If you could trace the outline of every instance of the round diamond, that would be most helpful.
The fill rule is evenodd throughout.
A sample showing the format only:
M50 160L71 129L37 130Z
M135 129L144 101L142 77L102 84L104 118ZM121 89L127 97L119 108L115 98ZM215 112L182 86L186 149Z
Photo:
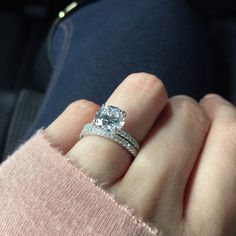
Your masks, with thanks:
M103 105L102 106L98 112L96 114L95 121L94 123L96 127L101 128L108 131L114 132L121 129L124 126L125 122L126 113L117 107L113 106L109 106Z

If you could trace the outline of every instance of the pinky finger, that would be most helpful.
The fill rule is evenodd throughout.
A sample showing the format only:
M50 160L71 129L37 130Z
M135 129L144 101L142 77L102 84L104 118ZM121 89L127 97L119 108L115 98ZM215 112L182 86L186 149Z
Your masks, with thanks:
M211 122L211 127L204 147L196 169L194 178L191 189L186 216L193 222L195 222L195 231L200 228L201 230L200 236L205 230L209 231L207 235L223 235L232 236L236 235L236 229L235 225L236 215L236 143L236 110L233 105L218 95L210 94L199 102L209 117Z

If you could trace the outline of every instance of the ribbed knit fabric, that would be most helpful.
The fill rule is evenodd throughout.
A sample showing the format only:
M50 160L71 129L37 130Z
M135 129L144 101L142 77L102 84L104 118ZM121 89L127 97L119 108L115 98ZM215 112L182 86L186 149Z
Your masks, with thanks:
M39 130L32 138L23 145L10 157L0 166L0 236L9 236L52 235L100 236L112 235L131 236L138 236L161 235L159 231L135 216L130 209L121 205L109 194L96 185L96 181L89 177L76 167L73 161L62 155L57 149L53 148L45 137L43 130Z

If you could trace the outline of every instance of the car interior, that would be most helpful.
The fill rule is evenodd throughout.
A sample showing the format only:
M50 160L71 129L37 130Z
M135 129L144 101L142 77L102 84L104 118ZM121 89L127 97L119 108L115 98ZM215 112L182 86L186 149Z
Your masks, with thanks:
M56 1L36 0L28 0L6 1L0 1L0 28L1 32L0 43L0 108L0 155L2 158L10 153L14 148L18 139L23 135L25 131L32 123L40 105L46 89L49 82L52 69L47 61L45 42L49 31L53 23L57 19L59 12L72 2L67 0Z
M63 11L68 5L73 3L72 0L49 1L43 0L18 0L8 1L4 0L0 2L0 29L1 33L0 42L0 142L0 162L6 158L15 148L27 129L31 126L34 121L41 104L53 70L48 62L46 43L49 32L53 23L58 19L58 15L63 17ZM213 57L216 61L216 64L222 65L226 64L230 53L230 48L232 43L231 37L233 40L231 27L235 20L236 2L229 0L223 1L201 0L197 1L193 0L186 0L187 4L196 10L197 14L200 14L206 22L212 45ZM219 86L219 90L221 94L227 91L229 84L225 81L220 81ZM216 71L217 77L225 76L225 70L219 70L220 65ZM235 77L235 69L228 71L228 78ZM231 65L235 59L231 58ZM227 45L224 44L227 39Z

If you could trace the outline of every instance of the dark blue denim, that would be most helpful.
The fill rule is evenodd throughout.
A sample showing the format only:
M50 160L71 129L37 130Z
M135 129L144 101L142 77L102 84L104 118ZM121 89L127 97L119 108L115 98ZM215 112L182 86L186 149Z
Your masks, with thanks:
M60 114L71 101L83 98L102 104L121 81L129 74L135 72L147 72L157 75L164 83L170 96L178 94L186 94L198 99L205 94L214 90L214 84L211 61L211 52L206 24L203 18L196 13L183 0L101 0L87 5L78 10L58 25L55 32L49 40L48 52L54 68L54 73L38 118L29 135L41 126L46 126Z

